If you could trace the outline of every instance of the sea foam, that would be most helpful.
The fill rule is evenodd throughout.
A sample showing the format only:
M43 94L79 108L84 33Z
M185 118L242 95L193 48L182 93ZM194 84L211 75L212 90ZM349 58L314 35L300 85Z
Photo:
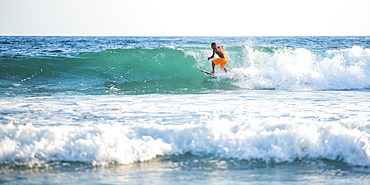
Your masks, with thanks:
M201 125L170 126L156 125L145 125L129 128L118 125L105 125L81 127L68 126L48 127L38 128L32 125L16 126L11 124L1 127L2 136L0 144L1 152L0 163L20 163L31 164L63 161L88 163L102 165L114 163L125 164L153 159L158 156L169 155L181 155L189 152L195 155L214 155L227 158L233 158L243 160L257 160L269 163L293 162L297 160L316 160L321 159L338 160L353 165L370 166L370 135L355 129L349 129L338 125L324 126L312 124L282 125L277 126L270 123L260 123L236 125L223 120L212 120L209 124ZM271 131L265 127L272 127Z
M246 47L238 52L232 51L230 57L230 61L226 67L231 68L230 72L228 76L220 75L220 77L234 80L233 84L241 88L252 89L269 89L292 90L336 90L359 89L366 89L370 87L370 50L358 46L354 46L350 49L319 51L313 51L302 48L265 47L245 46Z
M31 98L17 102L16 98L2 99L1 110L12 110L3 117L3 123L0 127L0 163L33 164L64 161L85 163L97 165L116 164L126 164L148 160L161 156L190 154L204 156L212 155L225 158L272 163L279 163L301 161L317 161L323 159L344 162L351 165L370 166L370 146L368 124L368 101L366 101L366 93L356 92L358 101L354 102L346 99L346 91L327 95L323 92L301 94L305 92L250 92L246 94L220 94L216 96L188 95L150 95L115 97L96 96L92 97L60 97ZM285 100L288 95L297 98ZM324 94L328 99L321 99Z

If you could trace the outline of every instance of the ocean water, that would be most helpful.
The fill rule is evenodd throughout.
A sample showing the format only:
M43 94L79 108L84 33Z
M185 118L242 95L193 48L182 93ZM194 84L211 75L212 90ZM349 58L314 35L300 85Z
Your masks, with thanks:
M0 37L0 184L262 184L266 183L279 184L370 184L370 37L22 37ZM211 62L206 59L213 53L209 44L213 42L226 46L225 50L230 60L226 67L229 72L225 73L217 67L215 76L205 75L194 68L211 71Z

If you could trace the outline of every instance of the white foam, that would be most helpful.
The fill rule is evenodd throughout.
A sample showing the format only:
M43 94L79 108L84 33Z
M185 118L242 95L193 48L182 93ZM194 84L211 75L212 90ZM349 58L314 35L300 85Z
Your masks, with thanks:
M159 155L183 154L189 152L199 155L216 155L224 157L251 160L260 160L268 162L292 162L297 159L319 159L324 158L332 160L340 160L353 165L370 165L370 135L355 129L349 129L339 125L331 126L324 126L312 124L282 125L277 126L270 121L254 122L253 125L247 124L236 125L228 121L215 119L204 125L168 126L150 124L132 128L116 125L104 125L84 127L64 126L38 128L32 125L21 126L7 125L3 127L1 133L7 135L0 141L1 155L0 162L41 163L51 161L72 161L83 162L101 165L112 163L128 164L133 162L149 160ZM271 126L272 130L266 129Z
M230 60L226 66L230 73L229 78L236 80L233 84L245 89L264 89L299 90L332 90L355 89L363 89L370 88L370 49L354 46L349 49L321 51L312 51L302 48L295 49L291 48L265 47L245 46L244 49L227 50ZM188 51L189 55L193 56L198 61L197 68L210 68L210 64L206 60L207 56L206 51L199 51L196 53Z
M99 165L114 163L125 164L152 159L162 155L180 155L189 152L198 155L209 155L248 160L261 160L267 162L291 162L302 159L322 159L339 160L352 165L370 166L370 146L369 113L368 109L369 101L365 92L340 92L336 93L320 92L282 92L276 91L252 92L244 93L205 95L150 95L115 97L111 96L75 97L44 97L23 99L15 98L3 98L0 103L0 111L4 113L8 111L1 119L9 123L0 125L0 163L13 162L29 164L42 163L53 161L67 161L84 162Z
M102 165L109 163L115 163L126 164L138 161L142 161L154 158L158 155L163 155L167 153L171 150L171 146L158 139L154 139L149 136L144 136L137 138L133 136L130 130L124 127L115 125L102 125L81 127L71 126L46 127L38 128L30 124L23 126L15 126L11 124L1 127L1 134L5 135L0 142L1 149L0 156L0 162L41 163L51 161L62 161L83 162Z

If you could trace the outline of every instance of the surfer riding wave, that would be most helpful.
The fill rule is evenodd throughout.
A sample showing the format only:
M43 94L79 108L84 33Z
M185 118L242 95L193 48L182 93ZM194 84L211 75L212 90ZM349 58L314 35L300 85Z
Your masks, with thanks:
M227 68L226 70L225 66L228 61L225 51L222 49L226 49L225 48L224 46L217 46L217 44L212 42L211 47L213 49L213 53L211 57L208 57L208 61L209 60L215 57L216 53L220 58L216 59L212 61L212 70L211 74L214 74L215 72L215 65L220 65L220 68L227 72Z

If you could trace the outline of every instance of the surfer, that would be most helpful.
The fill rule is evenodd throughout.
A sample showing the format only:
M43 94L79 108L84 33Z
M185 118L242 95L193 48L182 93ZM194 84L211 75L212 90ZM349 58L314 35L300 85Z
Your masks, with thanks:
M211 57L208 57L208 61L209 60L215 57L215 53L216 54L221 58L216 59L212 61L212 70L211 74L214 74L215 72L215 65L220 65L220 68L227 72L225 66L228 61L225 51L223 49L226 47L222 46L217 46L216 43L212 43L211 46L212 50L213 48L213 53Z

